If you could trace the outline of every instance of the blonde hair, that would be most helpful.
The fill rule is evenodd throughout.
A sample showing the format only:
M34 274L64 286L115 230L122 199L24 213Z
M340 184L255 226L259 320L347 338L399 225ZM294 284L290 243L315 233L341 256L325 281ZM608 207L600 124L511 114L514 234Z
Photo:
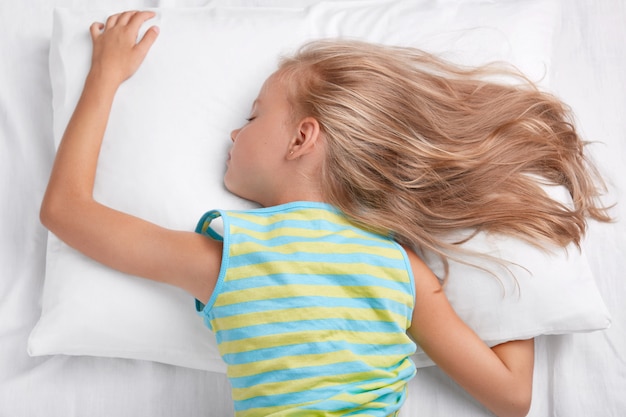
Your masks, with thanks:
M514 70L491 66L463 68L416 49L385 46L354 41L325 40L308 43L293 56L282 59L277 73L287 86L295 117L312 116L318 120L327 142L327 155L322 173L325 198L359 223L393 233L399 242L431 250L443 256L442 250L455 248L444 238L453 232L463 229L509 234L539 246L547 242L561 246L580 241L586 230L586 216L605 222L610 220L607 211L597 203L603 184L595 169L582 152L585 142L578 136L568 107L554 96L541 91L531 82ZM573 207L554 201L541 189L541 182L566 186L573 199ZM517 85L487 80L495 76L517 80Z

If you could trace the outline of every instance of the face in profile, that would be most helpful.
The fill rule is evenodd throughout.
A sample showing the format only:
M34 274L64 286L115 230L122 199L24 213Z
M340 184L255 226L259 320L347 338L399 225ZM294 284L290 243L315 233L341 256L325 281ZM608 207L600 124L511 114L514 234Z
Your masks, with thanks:
M265 206L272 205L276 195L276 188L283 165L286 160L290 140L293 136L295 127L291 118L291 109L287 97L287 90L280 79L274 73L263 85L257 98L253 103L249 119L245 125L231 132L232 145L228 157L224 183L227 189L238 196L258 203Z

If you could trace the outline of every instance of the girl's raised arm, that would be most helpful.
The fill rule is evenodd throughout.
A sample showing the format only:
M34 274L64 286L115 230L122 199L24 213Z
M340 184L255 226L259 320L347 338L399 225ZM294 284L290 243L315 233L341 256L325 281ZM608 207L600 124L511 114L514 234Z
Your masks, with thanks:
M63 241L95 260L123 272L179 286L202 301L207 301L211 294L219 271L222 244L192 232L172 231L102 205L92 199L98 157L114 97L119 85L137 70L158 35L158 28L152 26L138 43L137 38L140 26L155 15L151 12L137 12L133 11L110 16L105 24L95 22L90 29L93 45L92 63L81 96L60 144L40 212L41 222Z
M437 365L476 399L498 416L526 416L531 402L534 359L534 343L533 339L507 342L490 349L456 314L449 303L439 282L432 272L415 253L407 249L415 278L416 297L410 333L415 340Z

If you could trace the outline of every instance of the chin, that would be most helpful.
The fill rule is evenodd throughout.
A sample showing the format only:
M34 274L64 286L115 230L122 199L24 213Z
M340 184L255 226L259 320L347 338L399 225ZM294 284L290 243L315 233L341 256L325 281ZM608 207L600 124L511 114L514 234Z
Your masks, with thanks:
M236 189L238 188L231 183L230 183L226 177L225 176L223 183L226 190L240 198L251 201L255 203L260 204L256 198L252 195L250 193L242 192L243 191Z
M241 197L240 193L237 192L236 187L233 187L232 182L231 184L225 176L223 183L224 186L226 190L233 194Z

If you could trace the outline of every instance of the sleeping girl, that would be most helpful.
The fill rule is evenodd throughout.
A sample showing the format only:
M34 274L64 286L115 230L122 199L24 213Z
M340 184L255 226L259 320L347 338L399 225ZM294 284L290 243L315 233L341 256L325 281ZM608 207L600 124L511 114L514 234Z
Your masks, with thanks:
M442 254L455 247L444 236L460 228L503 233L540 245L578 243L585 231L587 217L609 221L606 211L595 202L601 182L582 153L584 144L570 123L567 108L560 101L528 84L515 87L486 81L495 69L462 69L418 50L342 40L314 41L283 61L261 87L245 125L232 131L224 183L230 192L263 206L258 209L232 211L213 208L201 217L195 232L167 229L98 203L93 197L96 165L117 88L137 70L160 32L152 26L138 42L139 28L155 13L131 11L110 16L105 23L94 23L90 29L93 42L92 62L81 96L61 142L41 209L41 222L66 243L99 262L126 273L178 286L196 298L196 307L214 333L228 370L237 416L349 415L394 416L399 412L415 369L410 357L418 343L434 362L488 409L499 416L524 416L530 407L534 356L533 340L515 340L489 348L452 310L439 281L415 252L422 248ZM541 190L537 177L551 184L566 186L575 204L571 209L551 199ZM211 223L221 217L224 231L219 235Z

